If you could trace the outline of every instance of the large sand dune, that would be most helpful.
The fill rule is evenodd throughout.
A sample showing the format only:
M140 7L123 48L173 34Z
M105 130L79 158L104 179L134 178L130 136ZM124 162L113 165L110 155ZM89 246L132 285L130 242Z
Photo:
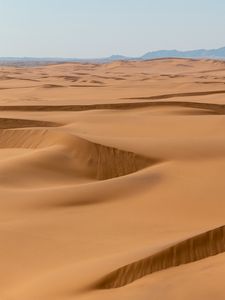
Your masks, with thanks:
M0 82L0 282L0 300L101 300L110 299L145 300L150 299L221 300L225 298L224 278L225 274L225 112L225 63L221 61L181 59L161 59L144 62L115 62L108 64L90 64L68 63L56 65L33 67L1 67Z

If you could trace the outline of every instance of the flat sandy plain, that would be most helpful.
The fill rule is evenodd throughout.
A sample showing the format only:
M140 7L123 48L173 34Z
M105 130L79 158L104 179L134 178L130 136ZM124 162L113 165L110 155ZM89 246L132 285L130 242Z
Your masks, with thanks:
M225 62L208 60L164 59L144 62L117 62L101 65L73 63L33 67L1 67L0 76L0 300L6 300L175 300L225 300L225 294L225 171Z

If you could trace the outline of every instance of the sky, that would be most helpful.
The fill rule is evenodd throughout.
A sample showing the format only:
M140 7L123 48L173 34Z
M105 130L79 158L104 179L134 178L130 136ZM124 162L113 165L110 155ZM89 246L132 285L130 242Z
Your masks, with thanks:
M134 57L142 55L149 51L168 49L188 50L202 48L211 49L225 46L225 0L0 0L0 56L7 57L67 57L90 58L105 57L114 54L120 54Z

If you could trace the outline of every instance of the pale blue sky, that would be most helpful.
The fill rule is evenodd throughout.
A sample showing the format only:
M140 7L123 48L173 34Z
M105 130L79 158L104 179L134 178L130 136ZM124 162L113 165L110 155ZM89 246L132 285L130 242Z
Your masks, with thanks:
M0 56L79 57L97 57L108 56L112 54L120 54L134 56L139 56L149 51L163 49L178 49L215 48L225 46L225 0L0 0Z

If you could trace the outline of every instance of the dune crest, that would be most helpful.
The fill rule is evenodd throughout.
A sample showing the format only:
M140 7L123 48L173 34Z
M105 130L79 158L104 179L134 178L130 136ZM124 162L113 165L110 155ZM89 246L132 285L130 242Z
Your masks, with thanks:
M159 161L156 159L152 159L138 155L132 152L123 151L115 148L97 144L93 144L94 147L97 154L93 156L97 158L97 166L96 179L103 180L126 175L133 173L146 167L154 164Z
M105 289L118 288L126 285L132 282L145 276L161 270L164 270L173 267L197 261L212 256L225 252L225 225L193 237L178 243L168 248L141 260L135 262L120 268L107 275L103 279L99 281L96 287L101 289Z
M114 109L123 110L128 110L141 108L162 107L179 107L201 109L207 110L213 114L218 114L225 115L225 104L207 103L188 101L156 101L158 102L153 101L149 102L145 101L146 102L134 102L130 103L126 102L117 103L113 103L82 105L46 105L42 106L38 105L26 106L0 106L0 111L24 111L33 112L37 111L44 112L72 111L79 112L79 111L100 110L110 110Z
M71 166L74 170L74 174L80 174L88 178L92 178L98 180L104 180L129 174L145 168L158 162L158 159L146 157L130 152L92 142L74 135L52 131L48 129L22 129L20 130L8 130L0 131L0 148L46 149L49 153L49 147L53 148L52 152L52 157L54 157L54 147L59 146L63 148L64 155ZM51 156L48 156L48 169L54 169L54 163L51 159ZM42 162L41 157L45 163L46 157L41 154L37 163L41 164ZM37 152L34 156L27 155L27 162L38 154ZM59 160L55 165L58 165Z

